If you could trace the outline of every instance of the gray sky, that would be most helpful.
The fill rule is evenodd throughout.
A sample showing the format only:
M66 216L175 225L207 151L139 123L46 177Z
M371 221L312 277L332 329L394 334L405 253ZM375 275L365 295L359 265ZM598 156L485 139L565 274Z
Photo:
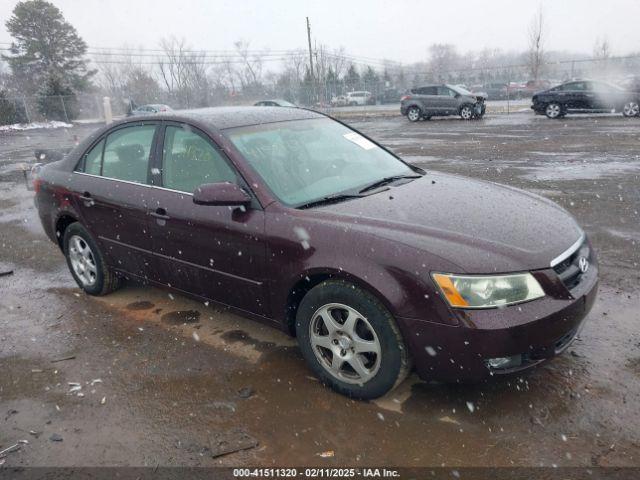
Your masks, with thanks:
M186 38L192 48L217 50L232 49L234 41L241 38L250 41L250 49L269 48L276 51L306 46L305 15L311 18L313 38L318 42L332 47L345 46L349 54L411 62L425 59L428 45L437 42L454 44L462 51L487 47L498 47L504 50L520 50L526 48L526 32L531 19L540 4L536 1L490 0L421 1L417 0L324 0L318 1L288 0L52 0L91 47L119 47L125 44L132 47L157 48L160 37L173 35ZM576 51L591 53L596 37L607 36L614 54L623 54L640 50L640 0L542 0L548 24L547 49ZM18 1L2 0L0 4L0 42L11 41L3 24Z

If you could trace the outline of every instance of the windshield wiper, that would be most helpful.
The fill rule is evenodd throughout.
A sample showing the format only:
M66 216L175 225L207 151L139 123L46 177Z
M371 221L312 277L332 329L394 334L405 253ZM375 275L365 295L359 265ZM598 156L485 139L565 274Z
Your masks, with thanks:
M361 194L366 192L391 183L397 180L404 179L413 179L420 178L422 175L397 175L395 176L390 176L374 182L361 189L359 192Z
M311 208L311 207L333 203L334 203L355 198L360 198L364 195L354 194L336 194L319 199L308 202L298 206L295 208L302 209Z

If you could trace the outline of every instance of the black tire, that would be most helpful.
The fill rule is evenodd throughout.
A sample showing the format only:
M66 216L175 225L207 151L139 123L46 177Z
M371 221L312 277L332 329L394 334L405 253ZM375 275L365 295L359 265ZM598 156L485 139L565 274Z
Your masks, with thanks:
M407 109L407 117L411 122L415 122L419 121L422 117L422 113L420 108L418 106L415 105L411 106Z
M296 317L296 332L300 348L307 363L321 382L338 392L349 397L366 400L380 397L394 388L405 379L411 368L410 359L402 337L393 316L374 295L348 282L341 280L327 280L310 290L303 299L298 309ZM378 341L380 354L376 373L364 383L351 383L342 380L328 370L314 352L314 347L319 352L331 352L311 345L312 322L317 322L315 315L321 308L331 304L341 304L356 310L374 331Z
M63 251L65 255L69 269L78 286L88 294L98 296L105 295L119 288L122 279L114 273L106 264L103 256L95 240L85 227L78 222L74 222L65 229L63 240ZM95 270L95 280L91 285L84 282L76 272L73 266L70 252L72 249L69 242L75 237L80 237L89 248L94 261Z

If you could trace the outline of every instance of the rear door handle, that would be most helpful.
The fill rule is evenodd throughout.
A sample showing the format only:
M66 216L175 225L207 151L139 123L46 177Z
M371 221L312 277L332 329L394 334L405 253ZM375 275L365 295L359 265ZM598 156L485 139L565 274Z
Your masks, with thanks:
M94 201L89 192L85 191L79 197L84 203L85 201L85 206L89 207L94 205Z

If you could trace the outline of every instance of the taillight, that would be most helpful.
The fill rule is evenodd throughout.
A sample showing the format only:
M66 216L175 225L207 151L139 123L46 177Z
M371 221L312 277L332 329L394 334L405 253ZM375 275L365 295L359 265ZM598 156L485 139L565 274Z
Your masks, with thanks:
M33 165L31 169L32 183L33 188L36 193L40 191L41 186L42 182L43 181L38 178L38 173L40 172L42 165L41 163L37 163Z
M409 95L405 95L401 97L401 102L407 100L411 99L411 96Z

